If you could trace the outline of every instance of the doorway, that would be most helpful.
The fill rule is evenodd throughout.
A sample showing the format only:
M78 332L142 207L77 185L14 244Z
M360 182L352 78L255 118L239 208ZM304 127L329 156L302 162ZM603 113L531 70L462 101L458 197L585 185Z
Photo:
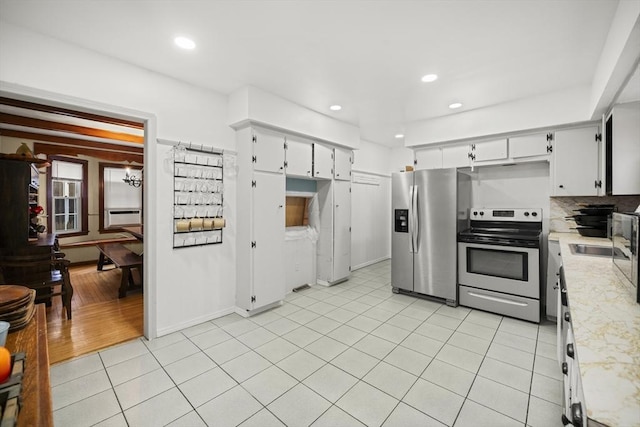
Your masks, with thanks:
M136 124L142 129L137 146L141 148L141 168L148 164L146 159L151 158L154 153L149 153L149 142L155 139L156 129L155 116L111 105L99 104L78 98L74 98L20 86L3 83L3 88L0 92L1 107L0 136L9 138L21 132L24 137L32 141L43 141L58 146L63 155L73 155L80 145L65 143L61 138L60 133L75 133L70 139L86 140L86 146L95 150L103 148L117 156L120 151L130 152L135 143L118 140L112 133L107 136L95 134L95 129L103 126L90 126L91 121L102 122L128 122ZM126 339L134 338L131 334L144 335L147 339L155 338L155 308L152 302L155 294L153 269L155 252L151 247L150 239L143 239L142 248L145 255L144 272L144 294L132 294L120 300L114 300L113 307L97 306L93 317L80 309L74 310L71 324L77 325L86 322L89 326L91 318L101 318L101 324L109 324L114 315L129 314L137 307L137 320L132 320L129 327L114 328L107 333L116 337L120 333ZM73 340L70 329L59 328L49 338L50 349ZM95 264L87 265L80 264L74 267L72 272L79 284L94 280L89 278L91 270L95 271ZM11 105L18 103L35 108L25 108L32 111L25 116L30 120L18 119L20 106ZM56 307L53 303L49 309L51 321L56 321L62 324L62 316L56 316ZM67 356L51 357L52 363L79 355L65 353ZM46 109L57 110L60 119L51 121L51 112ZM99 349L88 346L77 351L86 353ZM82 307L82 301L88 301L92 298L78 295L78 302ZM148 192L144 191L143 206L148 205ZM97 329L98 333L93 335L105 337L106 331ZM112 275L121 274L117 271L104 272ZM149 216L143 208L145 220ZM85 336L91 336L93 332L89 331ZM88 128L87 133L81 128ZM148 187L145 182L142 188ZM35 133L41 135L28 135Z

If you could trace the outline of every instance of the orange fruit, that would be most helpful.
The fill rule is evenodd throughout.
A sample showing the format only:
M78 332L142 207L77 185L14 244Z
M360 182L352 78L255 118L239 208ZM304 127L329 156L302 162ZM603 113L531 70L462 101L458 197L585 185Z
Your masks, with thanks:
M8 349L4 347L0 347L0 383L6 381L9 376L11 372L11 354Z

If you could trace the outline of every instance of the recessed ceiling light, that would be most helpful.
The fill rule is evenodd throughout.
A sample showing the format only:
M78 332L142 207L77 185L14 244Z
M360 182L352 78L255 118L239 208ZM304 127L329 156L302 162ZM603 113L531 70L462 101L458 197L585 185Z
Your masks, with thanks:
M195 42L187 37L179 36L174 39L174 43L179 47L188 50L193 50L196 46Z
M342 109L342 107L341 106L336 104L337 105L332 105L328 108L330 108L330 110L334 111L338 111Z
M450 110L451 109L457 109L462 107L462 103L456 102L449 105Z
M399 139L404 138L404 134L397 134L396 133L395 138Z
M432 82L438 79L438 76L435 74L426 74L428 75L424 75L421 79L422 82Z

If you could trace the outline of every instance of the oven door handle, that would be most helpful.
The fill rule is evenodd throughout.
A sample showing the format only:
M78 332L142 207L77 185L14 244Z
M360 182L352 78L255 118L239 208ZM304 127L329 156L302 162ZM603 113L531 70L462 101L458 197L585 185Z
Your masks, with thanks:
M525 307L529 304L525 303L511 300L485 295L479 294L475 292L468 292L469 295L475 297L492 301L497 302L514 305L522 307Z

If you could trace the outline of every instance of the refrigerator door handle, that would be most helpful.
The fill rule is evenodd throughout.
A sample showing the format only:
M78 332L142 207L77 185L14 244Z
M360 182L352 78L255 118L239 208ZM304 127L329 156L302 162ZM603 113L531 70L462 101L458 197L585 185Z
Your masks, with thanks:
M410 239L409 240L409 252L412 253L414 252L414 238L413 240L414 228L413 204L414 194L414 187L412 184L409 188L409 200L410 198L408 217L408 230Z
M411 220L411 252L415 253L419 252L418 251L419 223L418 218L418 186L415 185L411 187L411 214L410 212Z

